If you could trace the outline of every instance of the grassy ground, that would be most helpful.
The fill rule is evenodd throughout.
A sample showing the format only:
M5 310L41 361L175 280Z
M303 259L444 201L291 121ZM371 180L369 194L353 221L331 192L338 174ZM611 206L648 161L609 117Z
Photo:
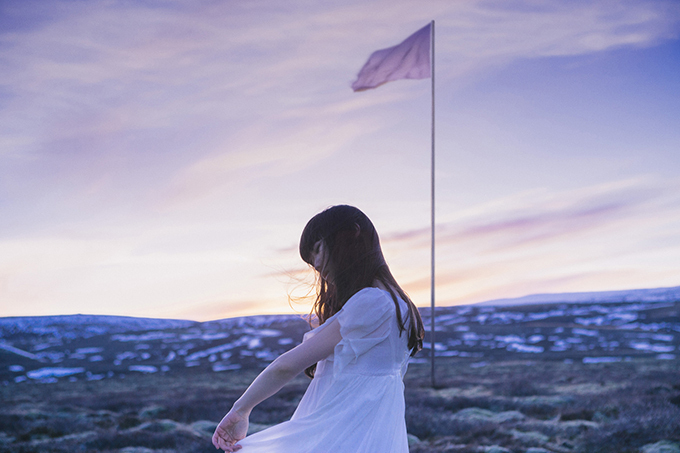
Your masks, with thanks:
M553 362L501 362L474 369L467 364L453 362L438 368L435 390L431 388L426 367L412 368L407 382L407 423L409 431L425 441L412 446L411 452L484 451L495 444L514 452L523 452L532 447L559 452L638 452L641 447L663 440L680 441L680 375L677 361L636 360L637 361L600 364L592 364Z
M406 378L407 428L414 437L410 452L589 452L639 452L645 446L665 440L680 444L680 361L643 359L605 364L590 364L541 361L531 362L500 362L471 367L471 362L460 359L440 359L438 363L435 389L430 386L429 364L412 364ZM215 424L255 376L258 370L215 373L193 372L180 375L140 375L96 381L61 381L53 384L26 382L0 387L0 452L106 452L143 453L152 451L189 453L214 451L209 439ZM291 416L308 383L307 378L299 377L277 395L255 409L251 419L254 429L282 421Z

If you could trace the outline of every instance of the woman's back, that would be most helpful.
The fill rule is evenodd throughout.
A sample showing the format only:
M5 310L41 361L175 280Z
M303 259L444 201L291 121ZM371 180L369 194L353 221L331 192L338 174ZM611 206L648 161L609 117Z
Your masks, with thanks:
M388 291L372 287L362 289L349 299L342 309L319 327L306 334L304 341L308 341L333 323L339 323L342 338L331 355L318 363L314 377L291 420L248 437L242 441L243 453L255 453L291 451L302 453L350 452L355 453L408 453L408 447L404 415L405 411L402 380L409 356L406 334L399 329L394 301ZM407 313L405 302L399 301L402 313Z
M333 354L318 364L315 376L332 372L336 377L341 373L372 375L386 375L395 374L402 378L409 355L406 332L400 333L395 304L390 294L385 290L373 287L367 287L354 294L339 312L326 322L337 319L340 324L342 339L337 345ZM406 303L398 298L402 317L408 313Z
M422 347L423 327L417 308L394 279L384 259L377 231L368 217L355 207L339 204L314 216L305 226L300 241L300 257L317 271L316 299L312 311L320 319L321 326L308 333L301 344L280 356L259 375L219 424L213 436L213 445L228 452L238 451L242 445L244 453L285 452L310 453L344 452L361 453L407 453L403 379L410 353L415 353ZM249 414L256 405L273 394L302 370L314 377L291 420L245 438ZM396 302L391 293L400 295Z

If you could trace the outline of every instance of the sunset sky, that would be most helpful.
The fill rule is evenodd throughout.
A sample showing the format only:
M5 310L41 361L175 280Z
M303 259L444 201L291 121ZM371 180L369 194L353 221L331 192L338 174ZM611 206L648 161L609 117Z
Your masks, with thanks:
M544 293L680 286L680 1L558 0L226 1L3 0L0 4L0 317L84 313L206 320L261 313L306 313L309 305L287 301L303 293L311 275L297 253L297 241L307 219L328 206L345 202L359 207L376 223L391 270L418 305L429 305L430 80L402 80L356 94L349 87L371 52L397 44L433 19L436 23L437 304L450 305Z

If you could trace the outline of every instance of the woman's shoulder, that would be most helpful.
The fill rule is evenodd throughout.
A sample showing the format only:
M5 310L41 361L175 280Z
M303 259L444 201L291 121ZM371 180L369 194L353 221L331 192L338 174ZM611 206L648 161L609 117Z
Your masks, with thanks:
M366 287L356 292L343 306L343 311L365 308L369 307L373 309L377 308L381 308L384 310L389 310L394 307L394 303L391 294L386 290L376 287Z
M391 294L387 290L377 287L372 286L363 288L355 293L348 301L356 300L373 299L382 299L391 300L392 298Z
M337 318L341 326L341 332L344 338L350 336L347 332L362 333L368 333L372 332L379 326L393 317L396 311L394 303L389 293L381 289L373 287L368 287L362 289L356 293L348 300L337 314Z

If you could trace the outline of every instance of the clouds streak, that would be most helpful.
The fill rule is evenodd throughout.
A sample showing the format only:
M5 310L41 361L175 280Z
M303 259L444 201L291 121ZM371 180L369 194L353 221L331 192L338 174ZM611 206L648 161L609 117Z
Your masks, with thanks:
M369 94L354 95L348 86L371 51L392 45L434 18L437 25L437 70L442 118L449 118L460 87L474 85L487 70L525 59L593 54L619 48L643 48L677 38L680 27L680 5L673 1L433 1L317 2L243 1L91 2L6 0L0 15L0 264L0 298L16 305L35 303L27 314L43 313L53 303L65 304L51 310L86 311L93 299L101 301L102 310L116 311L116 301L125 300L128 313L151 315L154 308L170 306L179 314L187 301L205 302L205 313L218 313L218 301L239 301L257 311L269 310L253 301L274 301L282 289L262 283L262 265L272 253L276 268L292 269L298 264L295 252L282 256L272 251L297 239L301 225L317 210L337 201L375 207L377 220L391 226L385 238L399 273L420 292L427 258L426 216L419 216L419 185L425 186L420 130L430 128L424 100L429 93L427 84L397 82ZM644 226L651 244L669 236L676 245L677 204L670 185L631 181L570 191L556 186L524 192L509 186L507 198L490 197L460 210L447 207L439 232L444 286L454 300L454 283L470 294L483 294L473 283L508 270L508 264L529 253L527 273L539 268L543 255L571 257L569 248L581 240L606 239L610 232ZM585 271L570 269L563 274L540 277L553 283ZM408 217L393 223L387 207ZM456 148L450 141L438 143L442 150ZM507 274L506 282L522 277L514 271Z
M626 282L622 275L638 275L631 281L649 279L647 258L680 250L676 240L667 236L670 242L661 241L659 234L665 235L680 225L680 200L677 181L660 182L642 179L621 181L560 193L527 194L496 200L491 204L502 208L492 209L477 206L460 214L459 219L438 224L436 240L437 254L437 286L443 299L448 302L481 301L504 292L518 294L536 287L553 288L581 283L603 290L614 282ZM425 255L430 247L430 232L428 228L385 234L383 241L386 247L405 254L403 250L418 250ZM404 273L408 290L422 294L430 288L426 267L416 273ZM680 262L670 266L680 272ZM598 282L594 275L607 276Z

